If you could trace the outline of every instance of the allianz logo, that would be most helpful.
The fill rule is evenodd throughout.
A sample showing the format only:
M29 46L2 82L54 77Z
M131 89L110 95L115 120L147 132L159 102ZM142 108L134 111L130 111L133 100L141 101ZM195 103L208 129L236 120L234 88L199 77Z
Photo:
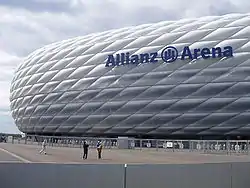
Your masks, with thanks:
M158 52L145 53L139 54L135 54L131 55L129 52L125 53L115 54L108 55L108 56L105 67L109 67L127 65L131 64L150 63L156 63L159 61L163 60L164 62L171 63L177 60L177 59L184 60L189 59L187 60L192 60L200 58L207 59L212 58L233 57L233 48L230 46L221 47L205 48L199 48L193 49L191 50L189 46L186 46L182 49L180 55L176 48L172 46L167 46L167 47L163 49L160 55L160 57L158 56Z

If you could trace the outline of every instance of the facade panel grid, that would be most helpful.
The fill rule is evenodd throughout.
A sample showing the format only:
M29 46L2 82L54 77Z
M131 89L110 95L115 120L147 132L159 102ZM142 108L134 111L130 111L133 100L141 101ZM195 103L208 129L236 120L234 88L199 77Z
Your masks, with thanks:
M225 136L233 134L250 136L244 127L249 127L250 100L250 14L231 14L229 15L172 21L166 21L158 23L125 28L98 33L63 41L48 45L30 54L19 66L12 81L10 97L12 115L19 129L25 133L36 134L56 134L103 135L150 135L181 136L185 135L200 136L210 134ZM175 46L180 53L185 45L192 50L196 48L208 48L228 46L233 46L233 57L227 58L220 57L207 59L201 58L190 60L181 60L179 56L176 61L172 63L163 62L160 57L162 50L168 46ZM108 56L128 52L132 55L157 52L157 62L105 67Z

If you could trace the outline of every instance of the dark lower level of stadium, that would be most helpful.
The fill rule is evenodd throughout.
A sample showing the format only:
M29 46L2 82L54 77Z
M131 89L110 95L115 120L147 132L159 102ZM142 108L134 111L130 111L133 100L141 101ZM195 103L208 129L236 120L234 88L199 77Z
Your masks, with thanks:
M80 134L73 133L75 134L63 133L48 133L44 134L38 133L28 133L26 134L31 136L33 135L42 136L46 136L65 137L87 137L106 138L112 138L125 137L143 139L165 139L184 140L231 140L250 140L250 132L249 134L231 135L193 135L189 134L177 135L143 135L133 134L127 135L129 134L118 134L120 135L114 134L104 134L106 135L100 134L84 134L78 133Z

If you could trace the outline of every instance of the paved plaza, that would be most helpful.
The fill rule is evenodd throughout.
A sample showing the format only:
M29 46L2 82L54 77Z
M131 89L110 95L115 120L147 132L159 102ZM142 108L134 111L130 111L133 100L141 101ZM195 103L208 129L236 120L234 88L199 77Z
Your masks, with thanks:
M97 159L97 153L95 149L89 149L89 156L87 160L81 159L82 151L80 148L54 147L48 147L47 151L47 155L43 155L39 154L40 146L36 145L13 144L9 143L0 143L0 162L35 163L69 163L104 164L184 164L207 163L236 162L250 162L250 155L233 155L211 154L207 154L195 152L188 152L190 151L182 152L161 151L139 150L112 149L103 149L103 159Z

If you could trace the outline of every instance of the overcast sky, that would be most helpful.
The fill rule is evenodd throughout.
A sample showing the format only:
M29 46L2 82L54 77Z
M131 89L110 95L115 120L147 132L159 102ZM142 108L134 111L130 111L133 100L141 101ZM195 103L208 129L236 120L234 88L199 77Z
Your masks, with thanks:
M185 0L23 0L0 0L0 72L0 132L9 132L17 133L18 131L11 117L9 107L9 91L10 83L17 65L22 62L23 58L36 49L53 42L60 40L95 32L103 31L111 29L140 24L168 20L175 20L188 17L197 17L211 15L221 15L229 13L245 13L250 10L250 0L188 0L186 3Z

